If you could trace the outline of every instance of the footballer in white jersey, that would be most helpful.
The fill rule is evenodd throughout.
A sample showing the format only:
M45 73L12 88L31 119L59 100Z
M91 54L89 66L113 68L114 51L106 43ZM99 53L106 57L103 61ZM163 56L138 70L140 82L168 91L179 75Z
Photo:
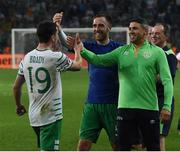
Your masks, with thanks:
M48 21L44 21L39 24L36 32L38 37L39 41L37 48L26 54L24 58L19 65L19 69L18 74L14 83L13 90L14 95L15 99L16 108L16 112L20 117L26 112L26 108L22 105L21 96L22 86L26 81L28 91L29 99L29 114L30 124L35 132L37 136L38 146L42 151L50 151L59 150L59 146L61 133L62 111L62 89L60 73L62 71L69 70L78 71L81 69L82 59L79 53L75 51L75 56L73 61L61 52L55 52L56 48L58 48L59 37L58 34L58 29L55 23ZM78 36L77 34L75 41L79 42ZM76 47L76 45L73 46Z
M59 71L63 71L66 70L71 67L72 63L72 61L64 54L60 52L54 52L50 50L39 51L35 48L34 50L28 53L24 58L20 64L19 70L18 73L20 75L24 75L26 82L28 90L29 100L29 117L31 126L40 126L44 125L49 124L56 121L57 120L62 119L62 91L60 73Z

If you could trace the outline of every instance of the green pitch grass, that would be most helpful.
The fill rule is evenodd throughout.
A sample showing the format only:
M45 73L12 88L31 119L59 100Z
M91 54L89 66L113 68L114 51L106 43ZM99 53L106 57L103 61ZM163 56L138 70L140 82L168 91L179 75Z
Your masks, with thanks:
M4 70L0 69L0 151L16 151L14 150L23 151L27 151L40 150L36 148L36 137L32 129L29 125L28 115L26 114L21 117L17 116L15 112L15 106L13 97L12 92L12 87L16 76L17 70ZM79 72L68 72L62 73L63 97L63 110L64 116L62 129L61 144L61 150L67 151L71 151L76 150L76 146L78 142L78 135L81 116L82 111L84 103L86 96L88 83L87 72L86 70L83 70ZM178 109L180 106L180 94L178 94L180 91L180 72L178 72L176 78L176 82L174 90L176 100L175 107L175 112L172 126L170 132L169 136L167 137L166 144L167 150L176 151L180 151L180 136L177 130L177 122L180 115L180 110ZM104 131L101 134L97 144L93 145L92 150L101 151L107 151L111 149L108 139ZM26 86L24 85L22 93L22 100L27 109L28 107L28 99L27 95Z

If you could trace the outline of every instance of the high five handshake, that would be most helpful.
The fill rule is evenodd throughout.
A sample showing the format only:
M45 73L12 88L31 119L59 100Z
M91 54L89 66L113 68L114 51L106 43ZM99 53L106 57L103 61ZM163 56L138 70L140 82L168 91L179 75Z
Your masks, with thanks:
M64 40L69 49L73 49L77 52L79 52L83 49L83 45L80 39L80 37L78 33L77 33L75 38L71 36L68 35L67 37L66 34L62 31L61 26L63 16L63 12L59 12L61 13L56 13L53 17L53 22L56 23L57 26L60 33L61 38Z

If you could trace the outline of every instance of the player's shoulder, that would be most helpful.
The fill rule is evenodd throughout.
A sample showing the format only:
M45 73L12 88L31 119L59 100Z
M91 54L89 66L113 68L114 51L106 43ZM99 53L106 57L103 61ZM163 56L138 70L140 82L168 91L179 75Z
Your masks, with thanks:
M52 51L50 56L49 57L51 58L60 60L66 58L66 55L62 52L58 51L56 52Z
M30 55L35 53L36 49L34 49L30 51L25 55Z
M60 55L65 53L61 52L62 51L52 51L49 53L53 56L59 55L60 53Z
M149 45L148 45L151 51L155 53L161 53L159 54L164 53L163 49L156 45L149 42Z
M110 45L115 48L119 47L124 45L125 44L118 41L116 41L110 40L109 45Z
M122 45L118 47L117 46L116 52L120 53L121 54L125 54L123 53L128 52L132 49L132 45L130 44L125 44L127 45Z
M121 51L122 50L126 50L126 51L131 49L133 46L131 43L129 44L128 44L120 46Z
M84 47L89 50L94 50L95 47L96 49L98 45L96 41L94 40L87 40L83 42Z
M31 51L27 54L25 55L28 56L41 56L41 55L46 58L58 58L64 55L62 52L58 51L53 51L49 49L50 50L43 51L39 51L36 49L35 49Z
M109 43L112 44L121 46L124 45L123 43L118 41L110 40Z
M152 49L162 50L163 49L158 46L150 42L148 42L148 47L150 47Z
M85 40L87 41L83 41L83 45L86 47L87 46L97 45L97 42L94 40Z
M83 42L84 47L88 49L91 48L97 47L101 47L105 45L98 44L95 40L87 40ZM108 44L105 46L111 47L113 49L118 48L120 46L125 45L123 43L116 41L110 40Z
M158 46L151 43L149 43L150 47L150 51L151 51L155 59L156 58L162 60L160 59L164 58L168 59L169 57L168 56L162 48Z
M31 56L35 55L35 53L36 49L34 49L30 51L23 57L26 58L27 58Z

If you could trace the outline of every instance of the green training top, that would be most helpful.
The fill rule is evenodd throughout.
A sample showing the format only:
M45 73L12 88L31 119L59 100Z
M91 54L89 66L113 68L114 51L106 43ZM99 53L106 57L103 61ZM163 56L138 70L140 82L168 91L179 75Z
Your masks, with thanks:
M89 51L84 48L81 53L82 57L83 57L89 62L96 65L103 66L111 66L117 64L118 66L120 87L119 91L118 108L133 108L151 110L158 110L158 104L156 90L156 80L157 74L160 74L161 81L164 86L164 94L165 96L163 109L171 111L171 105L173 93L173 86L167 61L164 51L160 48L156 46L151 44L146 40L143 45L138 49L138 53L136 56L134 53L135 46L132 44L126 45L118 48L109 53L101 55L97 55Z

